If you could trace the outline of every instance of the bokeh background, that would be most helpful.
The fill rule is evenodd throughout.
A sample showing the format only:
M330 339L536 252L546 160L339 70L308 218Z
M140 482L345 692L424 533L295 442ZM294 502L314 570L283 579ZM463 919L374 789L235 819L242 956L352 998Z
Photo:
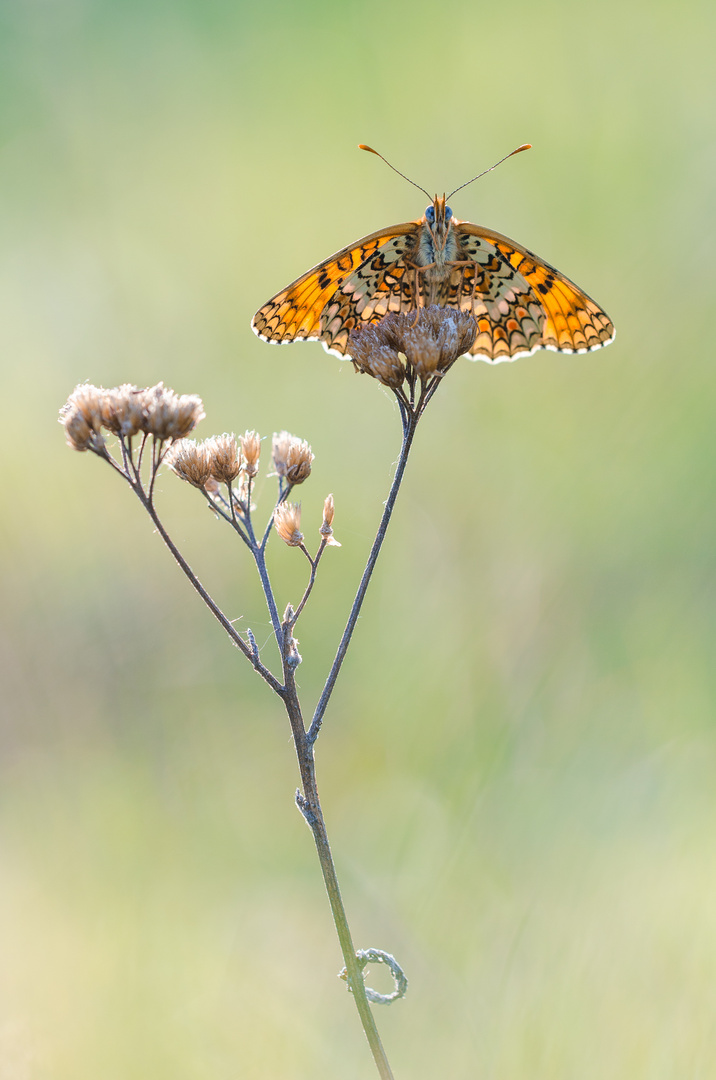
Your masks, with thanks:
M95 458L65 449L56 411L78 381L155 383L202 395L208 415L199 432L288 429L312 442L317 462L301 494L309 536L332 490L341 549L330 550L301 629L301 689L308 712L319 693L381 511L399 446L399 416L381 389L311 343L272 349L250 333L255 308L303 270L364 233L423 213L425 197L355 146L367 140L428 190L449 191L525 140L535 147L454 198L455 214L510 234L564 270L607 308L619 329L614 346L580 358L543 353L512 365L458 364L423 420L390 536L320 741L318 759L326 815L357 944L395 952L412 979L408 998L377 1017L397 1077L502 1080L657 1080L711 1077L716 1054L716 766L714 630L713 5L658 2L381 2L6 0L0 11L0 336L5 445L1 542L2 626L0 1077L4 1080L363 1078L375 1074L350 1000L335 975L341 964L310 835L292 803L297 773L283 711L186 586L130 492ZM160 495L165 522L223 608L268 643L270 631L249 562L190 489L167 476ZM271 563L282 604L299 596L306 576L301 555L274 544ZM259 514L270 512L273 480L259 487Z

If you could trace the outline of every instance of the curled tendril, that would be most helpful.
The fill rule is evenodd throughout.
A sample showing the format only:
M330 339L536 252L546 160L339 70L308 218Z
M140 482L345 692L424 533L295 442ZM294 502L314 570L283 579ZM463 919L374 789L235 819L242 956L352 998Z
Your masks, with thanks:
M395 990L390 994L381 994L371 988L365 987L366 996L371 1003L388 1005L405 996L408 985L408 980L402 968L391 954L379 949L371 948L365 950L358 950L356 954L361 972L369 962L384 963L390 970L394 979ZM352 991L345 966L338 976L348 983L348 988L351 993Z

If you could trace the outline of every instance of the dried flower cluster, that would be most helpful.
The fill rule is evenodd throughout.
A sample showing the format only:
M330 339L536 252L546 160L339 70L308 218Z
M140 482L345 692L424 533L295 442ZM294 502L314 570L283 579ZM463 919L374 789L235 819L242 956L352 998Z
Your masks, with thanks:
M175 442L169 450L165 459L170 468L182 479L202 490L206 489L210 481L214 481L214 487L221 483L230 484L239 476L242 466L238 442L235 435L225 434L209 438L199 443L194 440L182 439Z
M468 352L475 340L477 329L476 319L466 313L445 307L430 306L416 311L389 314L378 322L355 329L350 335L348 349L356 370L370 375L393 390L398 390L405 380L413 381L416 376L425 383L432 377L444 374L460 356Z
M68 444L78 451L92 450L101 453L104 447L103 428L113 434L129 439L139 434L152 435L160 442L176 440L187 436L205 415L201 399L194 395L178 395L160 383L155 386L142 389L128 383L108 390L88 384L81 384L74 390L60 413L60 423L64 426Z

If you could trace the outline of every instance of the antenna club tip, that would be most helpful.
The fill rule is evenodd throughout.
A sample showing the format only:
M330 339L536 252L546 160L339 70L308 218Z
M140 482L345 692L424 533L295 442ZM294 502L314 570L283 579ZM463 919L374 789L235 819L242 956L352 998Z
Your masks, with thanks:
M363 144L358 144L358 148L365 151L370 152L379 156L375 150L371 147L367 145Z
M515 153L516 153L528 150L532 148L532 144L526 143L518 147L514 152Z

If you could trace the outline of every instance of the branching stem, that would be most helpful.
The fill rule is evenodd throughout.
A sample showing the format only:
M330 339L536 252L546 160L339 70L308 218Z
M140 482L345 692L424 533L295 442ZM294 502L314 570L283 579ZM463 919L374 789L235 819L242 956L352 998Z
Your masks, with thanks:
M131 485L153 522L157 531L192 586L224 629L232 641L249 660L255 669L276 693L283 697L285 689L246 643L230 621L203 586L167 533L156 511L153 501L146 493L140 481L133 481L129 478Z

